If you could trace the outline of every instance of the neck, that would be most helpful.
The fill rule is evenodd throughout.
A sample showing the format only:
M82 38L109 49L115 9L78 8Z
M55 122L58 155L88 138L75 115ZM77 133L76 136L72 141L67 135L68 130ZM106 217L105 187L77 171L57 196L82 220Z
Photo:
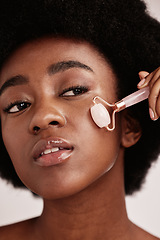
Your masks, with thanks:
M67 197L67 198L50 201L51 200L44 200L44 209L42 214L37 220L38 231L41 236L45 239L47 235L48 240L52 239L61 240L84 239L82 240L107 239L130 239L126 237L129 235L130 222L127 217L125 203L125 196L123 186L123 169L113 180L113 176L110 180L110 175L114 176L113 171L117 172L116 170L117 166L113 166L112 173L108 173L104 175L98 180L84 190L73 196Z

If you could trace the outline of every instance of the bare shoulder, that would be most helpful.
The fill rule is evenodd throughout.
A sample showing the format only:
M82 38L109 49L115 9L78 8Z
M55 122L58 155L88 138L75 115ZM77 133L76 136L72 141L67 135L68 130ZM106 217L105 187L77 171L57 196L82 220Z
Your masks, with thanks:
M34 224L35 220L36 219L29 219L24 221L12 224L5 226L0 227L0 239L3 240L20 240L31 239L30 234L30 233L33 229Z

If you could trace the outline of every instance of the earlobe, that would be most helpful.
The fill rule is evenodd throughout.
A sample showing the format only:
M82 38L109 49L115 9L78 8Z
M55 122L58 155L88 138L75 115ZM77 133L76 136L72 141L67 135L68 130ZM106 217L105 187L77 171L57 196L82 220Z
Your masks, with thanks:
M126 148L128 148L136 144L139 140L142 134L139 122L127 114L123 117L122 126L122 136L121 145Z

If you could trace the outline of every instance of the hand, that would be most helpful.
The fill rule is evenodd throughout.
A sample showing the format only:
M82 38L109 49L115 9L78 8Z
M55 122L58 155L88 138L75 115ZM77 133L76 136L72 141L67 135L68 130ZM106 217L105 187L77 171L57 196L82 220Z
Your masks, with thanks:
M147 86L149 86L150 90L150 94L148 99L149 103L149 110L150 116L152 120L157 120L160 116L160 67L156 69L156 70L149 74L148 72L144 71L139 72L139 76L141 80L137 85L139 89L143 88Z

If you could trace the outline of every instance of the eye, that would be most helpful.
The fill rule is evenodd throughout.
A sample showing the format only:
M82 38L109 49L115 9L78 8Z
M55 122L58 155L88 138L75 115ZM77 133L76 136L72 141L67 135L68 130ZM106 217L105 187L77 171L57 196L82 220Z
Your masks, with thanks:
M74 87L70 87L64 90L63 90L62 94L59 95L65 97L70 97L79 95L83 94L88 91L88 88L84 86L72 86Z
M24 110L30 106L31 104L27 102L15 102L10 104L9 103L9 107L8 105L4 110L4 112L11 113L15 113L20 112Z

